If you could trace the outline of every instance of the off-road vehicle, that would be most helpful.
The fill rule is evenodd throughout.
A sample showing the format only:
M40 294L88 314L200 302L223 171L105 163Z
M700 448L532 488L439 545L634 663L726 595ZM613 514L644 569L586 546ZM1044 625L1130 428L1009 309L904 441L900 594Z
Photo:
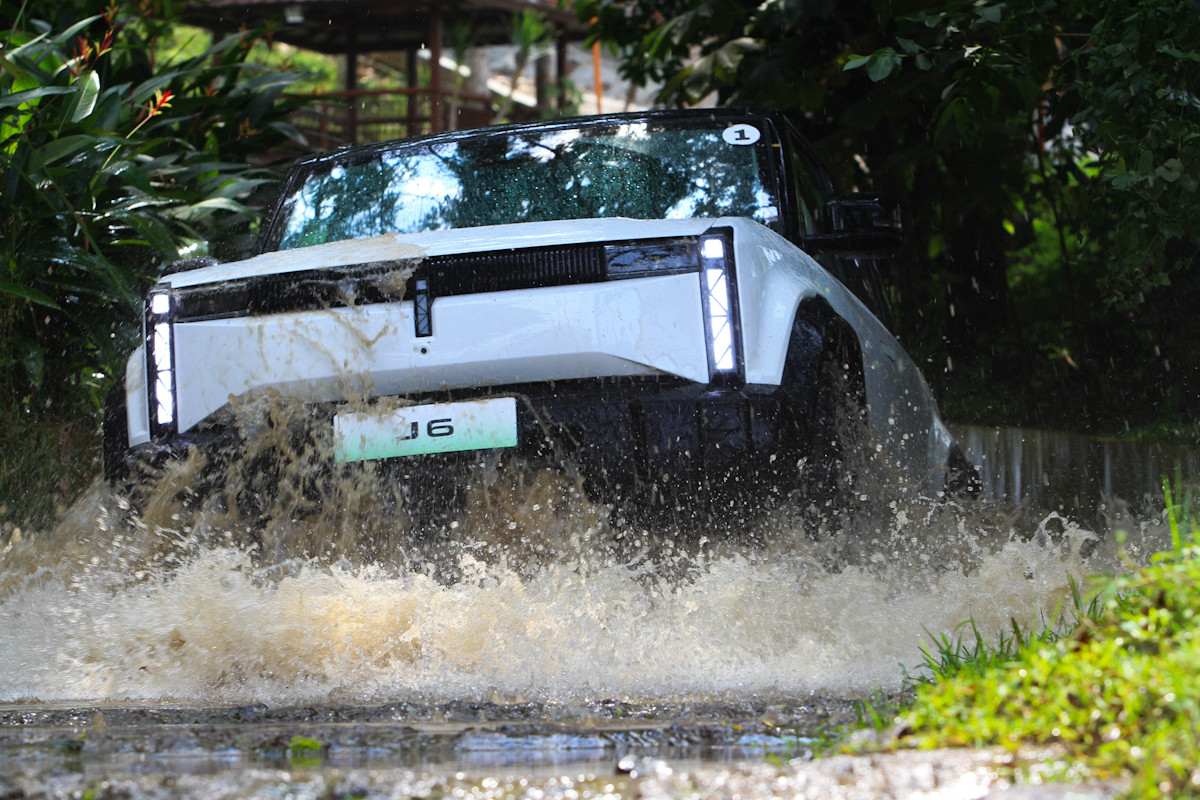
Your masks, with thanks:
M118 480L134 461L179 456L191 448L235 447L246 432L231 422L230 406L267 394L302 401L328 435L333 462L379 461L396 465L412 497L441 496L475 464L512 454L549 463L570 463L595 499L685 510L790 499L830 506L847 494L867 456L930 498L964 486L965 466L917 367L889 331L877 265L899 235L886 206L870 194L839 195L801 137L782 117L763 111L699 110L608 115L442 133L313 156L295 163L262 227L256 256L235 263L189 262L164 274L145 299L144 343L134 352L106 414L105 474Z

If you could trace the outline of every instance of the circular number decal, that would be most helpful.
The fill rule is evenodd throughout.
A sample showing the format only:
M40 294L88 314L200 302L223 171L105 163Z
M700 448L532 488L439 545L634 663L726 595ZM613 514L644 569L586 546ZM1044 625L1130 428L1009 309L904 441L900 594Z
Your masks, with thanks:
M728 143L734 145L751 145L759 141L761 133L757 128L749 124L742 123L729 126L722 133L723 139Z

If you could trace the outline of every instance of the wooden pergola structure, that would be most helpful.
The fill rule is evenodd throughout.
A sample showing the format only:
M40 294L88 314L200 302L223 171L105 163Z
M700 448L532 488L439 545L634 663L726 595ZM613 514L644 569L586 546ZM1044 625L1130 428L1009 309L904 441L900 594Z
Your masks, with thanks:
M276 41L346 59L344 89L318 97L325 126L324 144L349 143L490 123L494 99L488 91L471 91L448 78L443 62L447 24L466 26L471 46L503 45L512 43L514 17L529 10L539 11L555 32L554 66L544 57L535 68L539 114L551 111L549 84L559 84L555 108L561 110L566 94L567 42L583 38L584 28L570 8L562 8L553 0L190 0L182 20L222 35L266 25ZM404 85L382 89L361 89L358 82L359 61L368 54L382 58L405 75ZM421 61L428 61L428 69L421 70ZM383 132L372 136L373 128Z

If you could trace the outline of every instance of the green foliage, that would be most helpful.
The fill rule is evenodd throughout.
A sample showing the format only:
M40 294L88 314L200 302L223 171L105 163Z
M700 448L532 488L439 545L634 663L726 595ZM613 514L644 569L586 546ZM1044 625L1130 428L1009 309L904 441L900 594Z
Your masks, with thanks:
M968 667L951 659L949 668L937 667L938 682L919 688L913 708L899 717L908 743L926 747L995 745L1013 749L1025 745L1056 743L1093 776L1132 775L1135 797L1200 796L1196 764L1200 763L1200 746L1194 733L1200 725L1200 689L1194 677L1200 664L1200 531L1186 504L1177 504L1167 484L1163 485L1175 547L1151 566L1108 581L1070 635L1043 637L993 651L989 657Z
M495 116L497 122L508 121L512 111L517 84L528 64L549 50L553 43L554 31L547 21L545 15L534 9L526 9L513 17L512 42L516 49L514 57L515 62L509 90Z
M979 135L990 116L1005 105L1016 113L1014 124L1039 123L1039 170L1028 179L1042 178L1040 190L1063 193L1078 183L1088 196L1071 198L1078 214L1074 219L1054 218L1067 235L1086 236L1103 245L1083 254L1062 253L1061 258L1090 257L1106 301L1127 307L1138 305L1151 289L1168 285L1172 272L1189 267L1198 251L1194 231L1200 221L1200 182L1184 168L1200 154L1200 57L1194 50L1200 38L1200 16L1191 0L1153 0L1132 4L1118 0L1082 3L1075 0L1041 0L1031 3L947 3L935 13L925 10L895 19L895 47L888 46L848 61L846 70L866 68L873 82L923 72L939 73L946 85L932 117L935 132L951 130L961 137Z
M151 60L162 23L141 15L146 9L112 7L59 30L6 5L0 8L14 20L0 56L0 383L6 404L43 408L98 408L103 374L112 374L135 334L142 290L166 261L223 247L237 247L256 217L248 202L274 174L250 166L251 160L295 134L282 120L281 92L297 77L244 63L254 39L249 33L227 38L197 55L158 68Z
M1155 287L1168 286L1175 277L1192 277L1200 250L1200 179L1185 167L1200 158L1200 55L1195 51L1200 37L1200 18L1195 3L1188 0L1151 0L1134 4L1113 2L1102 4L1103 13L1091 31L1087 46L1071 54L1079 74L1079 106L1072 117L1079 134L1079 151L1093 158L1098 169L1092 182L1101 215L1088 221L1087 233L1104 246L1104 258L1109 265L1103 276L1108 296L1127 308L1136 306Z
M245 54L246 62L280 73L294 73L297 79L286 89L290 93L315 93L337 91L343 87L338 77L338 57L299 48L274 40L269 30L253 37L253 44ZM200 55L214 45L213 34L201 28L185 25L173 25L163 31L156 45L159 54L158 61L159 65L180 63Z
M53 418L33 415L18 407L7 406L0 409L0 550L14 530L38 530L62 513L69 503L83 491L95 477L99 467L100 444L94 424L89 417Z

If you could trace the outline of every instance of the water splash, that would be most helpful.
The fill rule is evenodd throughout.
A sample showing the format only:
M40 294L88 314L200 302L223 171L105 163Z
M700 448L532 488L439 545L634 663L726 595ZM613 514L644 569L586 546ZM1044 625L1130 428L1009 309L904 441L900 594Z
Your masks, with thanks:
M593 563L580 551L549 561L526 574L503 563L487 563L467 546L457 560L458 579L450 583L400 564L333 562L301 557L263 565L246 549L214 544L149 566L134 537L101 529L64 550L56 545L84 531L64 529L19 543L4 557L5 564L60 559L58 567L8 570L0 614L6 644L0 655L0 700L116 699L294 703L328 700L366 702L400 697L557 700L785 695L819 692L852 694L899 685L903 666L916 667L921 643L972 618L985 634L1006 630L1013 617L1029 625L1053 618L1067 591L1068 576L1080 578L1086 569L1077 554L1082 535L1065 534L1061 549L1012 537L993 550L968 545L969 558L950 565L927 544L931 538L955 539L968 529L961 516L948 512L934 520L902 524L884 534L874 557L831 573L821 545L796 536L791 548L778 542L766 552L700 556L685 581L656 581L657 564ZM175 538L176 533L146 530L141 542ZM106 501L96 492L91 498L103 521ZM924 555L897 560L896 545Z
M269 433L228 464L189 458L128 493L114 493L98 482L53 529L10 541L0 556L0 701L138 701L290 704L462 700L580 702L609 698L636 701L797 697L812 693L861 695L878 688L895 689L922 662L921 646L971 620L986 637L1009 630L1013 621L1038 628L1059 618L1072 581L1119 564L1116 546L1056 515L1029 521L990 503L933 504L902 495L868 502L818 531L785 505L730 526L738 535L678 537L673 531L622 527L608 508L589 501L573 471L499 460L472 468L458 510L432 527L414 525L402 479L375 464L331 465L319 440L279 435L287 426L264 426Z

